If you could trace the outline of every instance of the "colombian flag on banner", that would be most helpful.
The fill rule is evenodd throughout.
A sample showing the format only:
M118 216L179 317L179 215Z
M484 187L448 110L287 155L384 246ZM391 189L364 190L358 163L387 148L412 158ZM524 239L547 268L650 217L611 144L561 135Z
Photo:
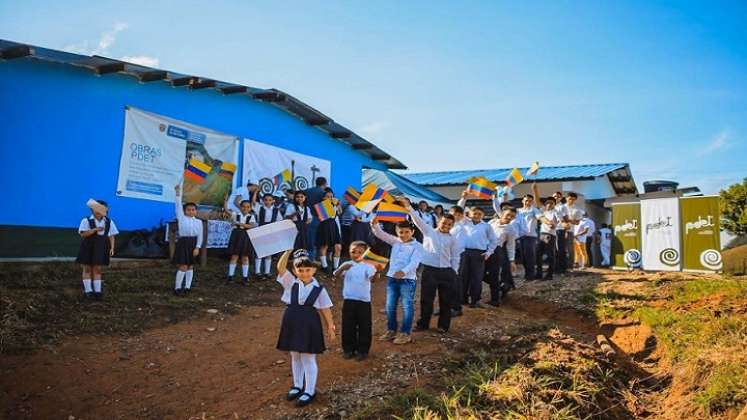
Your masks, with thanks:
M376 214L376 220L381 221L395 222L406 221L408 213L406 209L400 206L393 204L383 202L379 204Z
M356 208L368 213L372 211L380 201L384 200L387 196L391 200L391 196L384 190L379 188L374 184L370 184L364 188L356 204Z
M491 198L495 191L496 185L483 177L479 177L475 178L470 178L468 181L468 191L481 198L487 199Z
M374 253L369 249L364 253L363 257L363 261L372 265L378 269L383 269L389 261L389 259L378 255Z
M508 186L512 186L517 185L522 182L524 178L521 173L521 172L518 168L514 168L506 179L505 181Z
M346 189L346 190L343 196L343 197L346 201L352 205L356 204L360 196L360 193L359 193L351 186Z
M237 168L236 164L226 162L221 165L221 167L220 171L218 175L223 177L229 180L229 181L233 179L234 174Z
M199 184L204 183L205 179L210 172L212 168L211 166L201 161L197 160L191 159L188 163L187 167L184 172L185 179L189 179Z
M315 205L314 204L314 209L320 221L323 221L335 217L336 213L335 205L333 204L331 199L327 199Z
M287 169L286 169L274 177L273 178L273 184L276 186L281 185L286 182L290 182L292 177L291 171Z

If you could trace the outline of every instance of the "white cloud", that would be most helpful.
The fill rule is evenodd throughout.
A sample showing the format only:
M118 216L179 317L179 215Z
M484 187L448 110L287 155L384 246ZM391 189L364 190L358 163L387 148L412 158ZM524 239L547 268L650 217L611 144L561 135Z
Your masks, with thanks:
M730 145L731 134L728 129L723 129L718 133L712 137L707 146L706 146L699 150L698 155L702 156L705 155L710 154L719 150L726 148Z
M159 59L156 57L145 56L139 55L141 56L122 56L121 60L132 63L148 67L159 67Z
M357 130L363 137L368 138L376 137L379 134L390 125L388 122L382 121L377 121L368 124L362 127Z
M62 48L66 51L86 55L102 55L107 54L110 47L115 43L117 36L120 32L125 31L128 27L127 23L120 22L115 24L111 29L102 33L93 48L88 40L75 44L71 44Z

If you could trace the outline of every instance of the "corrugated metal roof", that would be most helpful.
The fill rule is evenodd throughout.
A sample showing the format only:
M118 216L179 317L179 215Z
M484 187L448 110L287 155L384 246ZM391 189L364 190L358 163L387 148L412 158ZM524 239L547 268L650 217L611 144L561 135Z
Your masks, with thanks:
M533 180L540 182L547 181L565 181L591 179L607 174L615 190L620 194L632 194L638 192L627 163L607 163L605 164L596 164L541 167ZM498 183L503 183L512 168L433 172L413 173L402 174L412 181L427 186L440 186L465 184L467 179L471 177L481 176ZM523 175L529 168L519 168Z
M276 89L264 89L235 84L192 75L182 74L165 70L157 69L100 56L87 56L0 39L0 61L14 59L34 59L82 67L101 75L109 73L120 73L132 76L141 82L151 82L162 81L176 87L184 87L191 90L204 89L215 89L225 95L239 94L271 104L321 130L334 139L345 143L358 152L393 169L407 169L402 162L310 106L288 94Z
M455 202L437 193L402 176L391 171L383 171L372 169L364 169L362 185L365 186L372 183L386 190L395 195L404 195L411 199L428 201L430 205L440 204L449 206Z

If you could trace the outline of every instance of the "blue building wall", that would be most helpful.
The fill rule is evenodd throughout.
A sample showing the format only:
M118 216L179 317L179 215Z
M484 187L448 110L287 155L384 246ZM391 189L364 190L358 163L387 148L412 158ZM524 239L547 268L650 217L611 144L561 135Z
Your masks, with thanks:
M111 216L123 230L151 227L173 217L173 204L119 197L115 195L124 126L124 107L128 105L216 130L329 160L332 164L332 187L341 194L348 185L360 186L362 167L385 169L384 166L280 109L244 95L224 95L213 89L191 90L185 87L174 87L163 81L140 83L131 76L116 74L98 76L85 69L24 58L0 62L0 154L3 158L2 195L4 201L0 208L0 225L59 227L77 227L80 219L89 213L84 203L90 197L104 199L111 204Z

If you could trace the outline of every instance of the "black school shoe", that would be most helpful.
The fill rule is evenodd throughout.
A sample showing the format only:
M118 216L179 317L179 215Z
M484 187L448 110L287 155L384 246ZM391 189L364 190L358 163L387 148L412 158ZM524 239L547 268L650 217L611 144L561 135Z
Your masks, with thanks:
M303 392L303 390L299 388L294 386L295 387L291 387L286 396L286 400L291 401L292 401L298 398Z
M316 394L312 395L309 394L305 392L300 395L296 401L296 405L299 407L303 407L310 404L315 398ZM308 398L304 398L305 395Z
M451 316L454 317L458 317L463 315L463 313L461 309L452 309Z
M413 329L413 331L418 332L428 331L429 329L428 327L421 325L417 324Z
M488 306L489 305L496 307L499 307L500 305L500 301L496 300L492 300L488 302Z
M356 357L356 360L360 362L363 361L368 358L368 353L358 353Z
M92 292L84 292L84 298L88 299L92 299L94 297L94 293Z
M102 300L102 298L103 296L101 292L94 292L94 294L93 295L96 300Z
M179 289L174 289L174 293L176 296L180 296L182 294L182 290L181 288Z
M352 352L344 352L343 355L343 359L347 360L351 359L356 355Z
M225 284L227 284L227 285L232 283L233 281L233 276L226 276Z
M249 277L243 277L242 279L242 283L244 286L248 286L249 284Z

